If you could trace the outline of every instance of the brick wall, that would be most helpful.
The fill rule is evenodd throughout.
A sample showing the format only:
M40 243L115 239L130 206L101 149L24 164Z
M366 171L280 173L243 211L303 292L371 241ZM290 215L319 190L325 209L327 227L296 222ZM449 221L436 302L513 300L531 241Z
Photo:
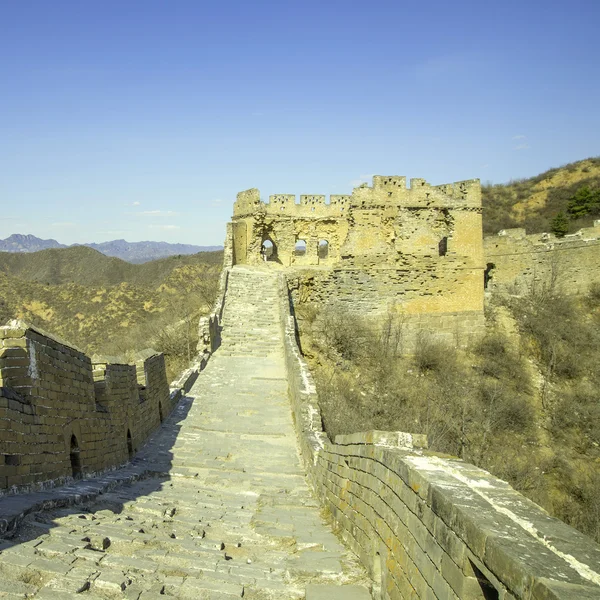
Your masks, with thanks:
M558 238L551 234L537 234L527 235L525 229L510 229L502 231L497 235L484 238L484 253L489 275L488 289L493 292L505 292L523 294L541 287L552 285L567 294L586 294L592 281L600 282L600 221L596 221L595 227L585 228L574 234Z
M587 537L554 518L503 482L484 471L458 459L427 452L425 437L395 432L369 432L337 437L332 443L323 431L316 388L296 343L294 319L290 314L287 287L282 277L282 323L285 328L285 347L290 396L301 452L309 479L319 499L332 516L335 527L369 570L382 599L472 600L476 599L567 600L600 598L600 547Z
M355 188L349 196L334 196L327 205L323 195L302 195L298 205L293 195L282 194L271 197L269 203L262 202L257 189L239 193L234 208L234 264L262 264L261 246L268 241L273 244L273 253L267 257L269 263L278 263L285 267L295 303L308 302L346 313L354 313L380 319L391 313L403 322L405 330L405 352L412 352L419 332L426 331L432 336L455 345L464 345L484 332L483 302L484 262L483 256L480 185L478 179L433 187L422 179L412 179L408 188L404 176L374 176L372 186L363 185ZM295 249L300 242L306 242L305 250ZM323 246L327 247L326 253L318 250Z
M234 229L232 223L227 223L226 236L224 244L224 255L223 266L220 277L219 286L213 307L211 312L208 316L200 318L199 325L199 339L197 347L197 351L208 356L218 348L220 344L220 327L228 284L229 271L233 265L234 257Z
M483 283L481 272L463 274L458 278L455 270L450 270L432 260L428 268L424 268L408 277L403 270L378 267L355 269L335 268L331 270L286 270L286 277L295 307L306 301L325 310L337 311L341 314L351 314L381 321L393 314L396 323L402 327L402 352L413 352L418 335L423 333L454 346L464 346L484 334L485 324L482 302L478 307L477 300L483 301Z
M0 491L33 489L63 482L74 476L86 476L124 463L144 442L149 435L171 411L179 396L170 390L166 379L164 357L149 349L138 357L137 365L120 364L96 357L93 361L83 352L52 336L18 321L0 328Z

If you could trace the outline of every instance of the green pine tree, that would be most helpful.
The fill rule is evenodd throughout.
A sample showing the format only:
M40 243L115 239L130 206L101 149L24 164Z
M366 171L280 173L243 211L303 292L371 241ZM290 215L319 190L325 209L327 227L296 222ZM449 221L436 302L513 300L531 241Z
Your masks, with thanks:
M578 189L568 202L567 211L571 218L575 219L597 211L600 209L600 189L591 190L589 186L585 185Z
M568 232L569 225L569 221L566 216L563 212L559 212L552 220L550 224L551 226L551 232L557 237L561 238L565 236Z

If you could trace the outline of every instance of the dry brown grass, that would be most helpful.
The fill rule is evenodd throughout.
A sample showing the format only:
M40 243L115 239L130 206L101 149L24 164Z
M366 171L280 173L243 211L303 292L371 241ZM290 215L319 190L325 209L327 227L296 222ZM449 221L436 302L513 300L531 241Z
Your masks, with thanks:
M121 278L123 274L110 274L107 281L100 278L97 284L64 281L59 278L55 284L46 284L34 278L24 278L0 272L0 319L3 323L12 318L20 318L62 338L86 351L89 355L98 354L132 356L134 352L150 346L165 353L168 375L171 379L188 364L196 346L198 318L209 311L216 293L220 266L210 252L192 257L171 258L160 261L161 265L128 265L125 269L133 268L136 274L132 282L109 283L116 277ZM62 270L74 274L82 270L79 265L72 264ZM100 262L114 260L100 255ZM30 274L34 271L33 267L24 271ZM68 260L77 255L69 253Z
M509 299L503 306L511 311L518 325L515 340L489 317L487 336L467 351L458 351L425 334L419 337L414 356L401 355L402 323L377 327L368 320L305 306L299 307L301 340L315 376L326 431L330 436L372 429L397 430L427 434L431 449L458 456L492 472L567 522L600 541L600 343L600 291L596 283L587 298L567 298L550 289L538 290L526 297Z

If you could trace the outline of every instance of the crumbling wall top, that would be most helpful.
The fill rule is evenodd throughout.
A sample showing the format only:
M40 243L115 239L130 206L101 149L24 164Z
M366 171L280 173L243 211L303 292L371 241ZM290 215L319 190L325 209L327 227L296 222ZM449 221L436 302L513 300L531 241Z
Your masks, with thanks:
M259 191L255 188L238 193L234 209L234 217L246 216L258 212L273 215L307 217L344 217L348 208L367 208L371 206L385 206L425 208L435 207L450 208L481 208L481 194L480 181L475 179L433 186L421 178L410 179L410 188L406 184L407 180L405 176L392 176L374 175L372 187L364 184L354 188L351 195L331 195L328 204L325 195L315 194L304 194L299 197L299 203L294 194L272 194L268 203L261 201Z

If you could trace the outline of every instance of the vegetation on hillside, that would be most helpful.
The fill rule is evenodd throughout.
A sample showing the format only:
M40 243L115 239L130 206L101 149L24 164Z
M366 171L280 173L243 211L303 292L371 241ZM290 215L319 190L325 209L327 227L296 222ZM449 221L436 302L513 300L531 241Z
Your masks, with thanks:
M83 246L44 250L34 253L18 253L0 252L0 271L24 280L52 285L59 285L73 283L85 286L110 286L124 283L148 287L156 287L169 277L174 269L189 265L201 264L220 266L222 261L222 252L204 252L193 255L180 255L161 259L141 264L133 264L114 257L108 257L96 250Z
M567 522L600 541L600 371L600 284L595 284L585 299L566 298L555 290L538 290L522 298L503 298L487 309L487 336L463 352L423 334L418 338L414 356L404 355L402 322L391 315L379 329L367 320L303 305L298 308L302 345L315 376L326 430L329 436L372 429L408 431L427 434L431 449L460 457L492 472Z
M600 157L587 159L549 170L535 177L511 181L507 184L483 184L482 189L483 219L484 234L489 235L495 234L502 229L516 227L525 227L528 233L548 232L553 231L553 223L561 212L560 227L554 228L556 232L572 233L583 227L591 226L594 219L600 218Z
M90 248L78 247L43 251L29 254L0 253L0 323L12 318L20 318L64 339L90 354L120 355L131 360L134 353L149 346L165 353L168 375L171 380L196 353L198 318L209 311L215 297L222 260L222 252L200 253L196 255L172 257L138 265L107 257Z

